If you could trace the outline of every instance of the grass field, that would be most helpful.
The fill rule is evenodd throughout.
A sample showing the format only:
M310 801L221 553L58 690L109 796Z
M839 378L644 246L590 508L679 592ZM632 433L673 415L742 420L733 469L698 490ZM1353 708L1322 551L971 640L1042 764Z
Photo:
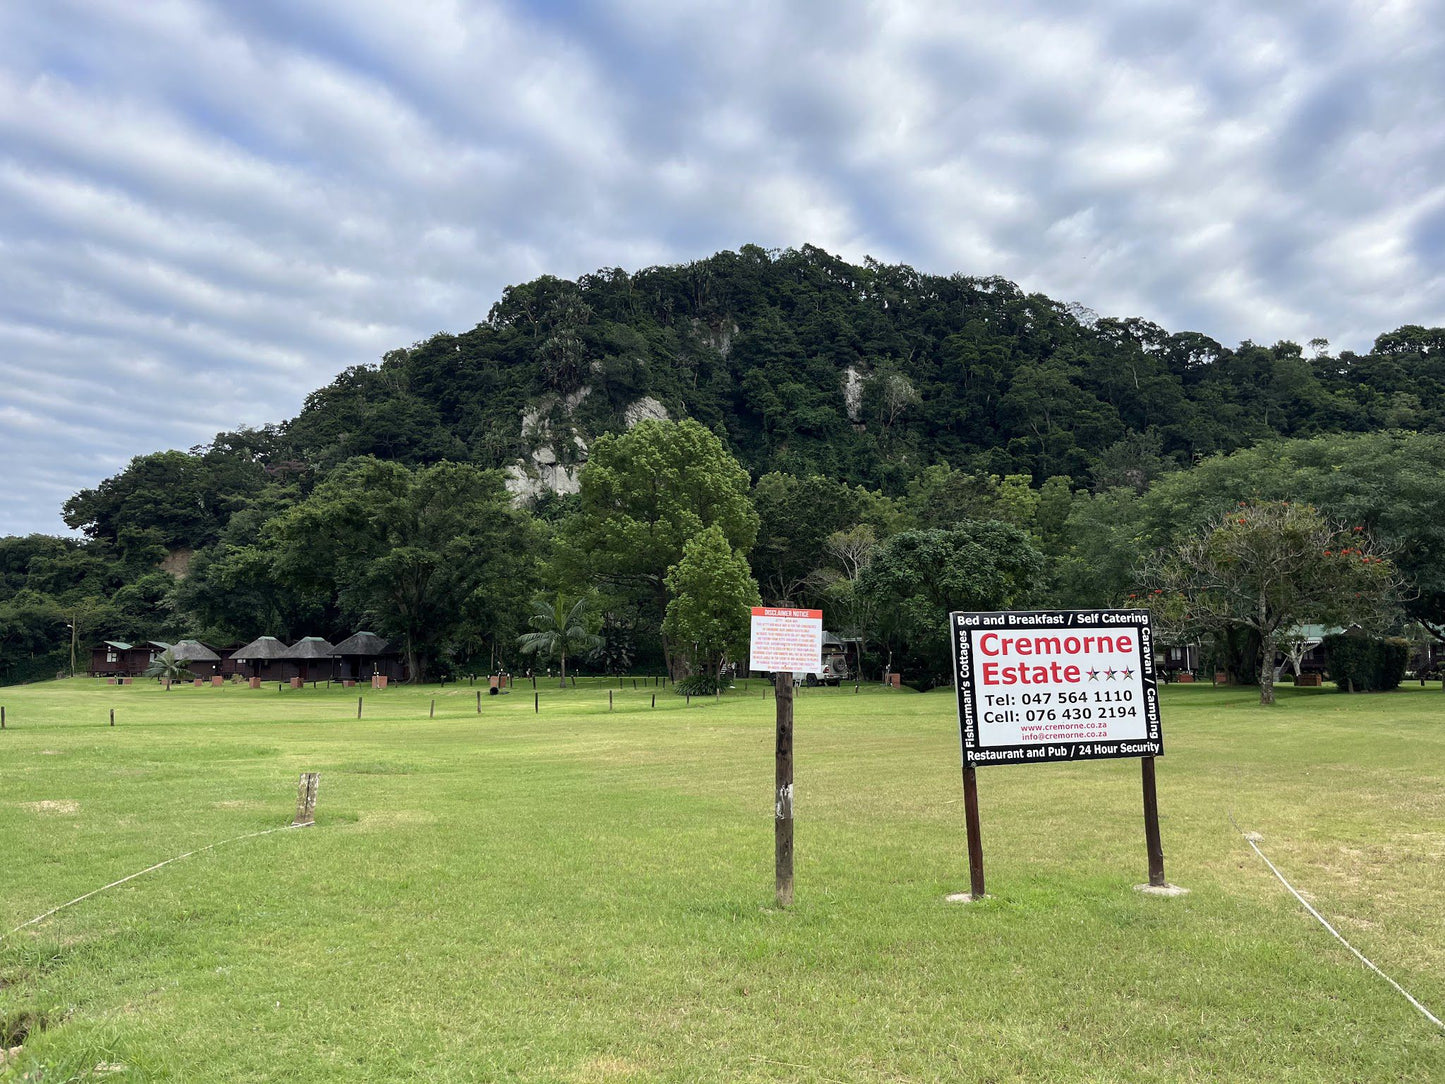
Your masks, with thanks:
M100 885L190 849L290 822L299 771L322 772L316 827L241 840L164 867L0 940L0 1029L30 1032L0 1079L287 1081L1443 1081L1445 1037L1307 916L1229 825L1228 810L1348 939L1438 1014L1445 1007L1445 696L1437 687L1369 697L1283 688L1275 710L1259 709L1254 691L1171 686L1163 698L1166 755L1157 766L1168 875L1191 894L1158 900L1131 891L1146 876L1137 761L993 767L979 770L990 900L963 906L943 899L968 887L953 695L810 689L797 700L797 905L783 913L772 907L772 705L756 682L714 704L626 688L609 714L605 682L561 692L543 682L540 715L528 689L476 703L471 687L369 690L358 722L355 690L112 687L81 680L0 690L9 728L0 737L0 933Z

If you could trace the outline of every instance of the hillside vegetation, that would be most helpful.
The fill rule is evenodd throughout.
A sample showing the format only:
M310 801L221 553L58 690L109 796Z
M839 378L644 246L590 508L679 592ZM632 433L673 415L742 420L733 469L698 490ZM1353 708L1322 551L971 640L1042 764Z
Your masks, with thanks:
M1019 529L1044 569L1014 601L1122 601L1141 557L1236 499L1301 496L1384 535L1420 588L1412 617L1440 617L1429 563L1445 553L1430 512L1445 431L1445 329L1407 326L1380 336L1369 354L1331 353L1326 343L1225 346L1198 332L1169 332L1144 320L1103 318L992 278L923 275L905 266L849 264L811 246L779 253L748 246L685 265L628 272L611 268L572 282L546 277L507 289L481 325L390 352L377 365L347 368L286 423L218 435L208 446L138 456L125 470L66 502L65 517L86 539L0 539L0 680L24 680L68 667L69 623L83 639L341 635L362 623L413 637L433 603L360 588L395 566L395 550L430 553L450 576L451 618L430 632L422 654L438 669L507 662L535 591L604 592L597 613L611 630L606 659L662 662L660 587L646 604L569 551L568 541L599 536L576 521L587 498L576 494L601 441L645 419L694 419L743 468L760 522L745 551L765 600L823 601L884 648L912 651L887 614L869 614L858 580L876 548L898 534L990 520ZM486 537L443 559L440 530L421 510L463 492L468 522L487 521ZM306 553L302 524L353 523ZM1365 488L1340 493L1335 470L1343 469Z

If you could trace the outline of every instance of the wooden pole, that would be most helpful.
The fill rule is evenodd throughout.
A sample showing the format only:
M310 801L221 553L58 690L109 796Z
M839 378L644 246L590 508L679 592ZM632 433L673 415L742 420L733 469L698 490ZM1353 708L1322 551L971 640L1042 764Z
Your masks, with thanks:
M794 896L793 737L793 680L791 671L780 671L776 676L775 813L775 888L777 907L784 908L792 904Z
M362 718L363 702L363 698L359 696L358 698L357 717L358 720Z
M534 693L534 713L539 714L539 693Z
M613 691L609 689L609 712L613 712Z
M976 778L976 769L971 765L964 765L963 770L963 782L970 883L970 894L975 901L985 896L985 882Z
M302 773L299 780L297 806L296 814L292 826L297 826L314 824L314 814L319 784L319 773Z
M430 703L430 707L429 718L434 719L435 715L435 699L433 698Z
M651 705L655 710L656 704L656 693L654 692L651 696Z
M109 724L112 728L115 724L115 709L112 707L109 712Z
M0 705L0 730L5 730L5 707Z
M476 693L476 710L479 715L481 711L481 693L479 689Z
M1141 767L1146 845L1148 854L1149 886L1162 887L1167 884L1164 869L1164 857L1159 826L1154 757L1141 757Z

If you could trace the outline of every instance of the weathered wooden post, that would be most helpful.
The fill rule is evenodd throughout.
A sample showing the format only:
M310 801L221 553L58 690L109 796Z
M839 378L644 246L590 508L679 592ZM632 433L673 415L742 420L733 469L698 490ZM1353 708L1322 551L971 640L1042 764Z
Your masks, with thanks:
M965 763L962 769L968 858L970 878L970 895L973 900L982 900L986 895L981 835L981 829L975 767Z
M534 693L534 714L539 714L540 709L539 706L539 693Z
M430 704L429 718L434 719L435 715L435 698L432 698Z
M314 825L314 815L319 785L319 773L309 772L300 774L296 812L292 826Z
M654 692L651 696L651 705L655 710L656 704L656 693Z
M612 712L614 710L613 703L613 692L609 688L609 712Z
M115 709L112 707L109 711L109 725L114 728L115 722Z
M481 711L481 699L482 695L479 689L476 693L476 710L479 715Z
M1159 822L1156 786L1154 756L1141 757L1143 801L1149 876L1148 884L1153 887L1163 887L1167 885L1164 869L1164 857Z
M363 698L359 696L358 698L357 715L358 720L362 718L363 702Z
M779 671L776 676L775 812L775 866L776 902L779 907L787 907L793 902L794 892L793 854L794 848L793 785L793 677L791 671Z
M5 730L5 707L0 705L0 730Z

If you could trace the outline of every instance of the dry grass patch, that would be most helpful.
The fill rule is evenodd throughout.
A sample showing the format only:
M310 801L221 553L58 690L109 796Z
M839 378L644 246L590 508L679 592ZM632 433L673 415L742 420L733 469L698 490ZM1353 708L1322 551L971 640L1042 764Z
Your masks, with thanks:
M33 802L21 803L21 807L33 812L50 814L71 815L77 814L80 809L80 802L70 799L61 800L44 800Z
M647 1072L647 1068L639 1062L615 1055L599 1055L587 1058L573 1074L572 1079L579 1084L603 1084L614 1081L631 1079Z

